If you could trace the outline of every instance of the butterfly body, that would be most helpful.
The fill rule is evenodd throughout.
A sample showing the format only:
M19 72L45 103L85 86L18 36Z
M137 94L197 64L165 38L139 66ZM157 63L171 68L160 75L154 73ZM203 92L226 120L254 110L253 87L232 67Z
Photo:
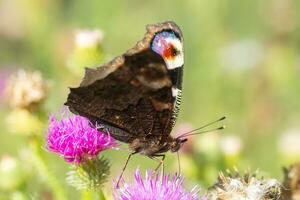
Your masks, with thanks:
M176 152L187 139L173 138L170 134L175 123L178 114L181 97L181 91L183 67L183 39L182 34L178 26L172 22L165 22L147 26L147 32L142 40L138 42L135 46L122 55L114 59L110 62L96 69L87 69L84 77L79 87L75 88L71 88L66 104L72 112L88 118L94 125L103 124L105 129L116 139L122 142L128 143L133 152L142 154L152 157L170 150Z
M172 152L177 152L183 144L188 139L177 139L170 136L166 141L162 141L165 143L161 143L161 141L153 140L145 138L137 138L133 140L130 144L130 147L133 152L135 152L151 157L164 153L170 150Z

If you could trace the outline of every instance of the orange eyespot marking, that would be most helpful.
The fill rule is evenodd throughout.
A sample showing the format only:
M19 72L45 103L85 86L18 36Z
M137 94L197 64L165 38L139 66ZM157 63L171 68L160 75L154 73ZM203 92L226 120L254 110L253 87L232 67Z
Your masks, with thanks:
M172 45L168 45L164 50L163 53L163 57L165 57L167 59L174 59L178 52L176 48Z

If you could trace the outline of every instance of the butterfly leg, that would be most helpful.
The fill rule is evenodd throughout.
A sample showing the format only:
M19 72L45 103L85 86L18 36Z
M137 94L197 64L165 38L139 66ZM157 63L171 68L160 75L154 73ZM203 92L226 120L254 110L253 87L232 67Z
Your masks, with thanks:
M181 167L180 160L179 151L177 151L177 155L178 167L178 173L177 178L180 178L181 174Z
M181 167L180 160L179 151L177 151L177 155L178 167L178 174L181 175Z
M155 172L157 172L161 165L162 167L162 171L164 175L164 163L165 155L163 154L157 154L159 155L155 155L149 158L151 158L151 159L156 161L159 162L158 166L156 167ZM157 158L160 157L161 157L161 159Z
M117 182L117 186L115 187L119 188L119 183L127 166L130 159L132 155L136 154L138 152L132 152L134 153L130 153L126 161L121 173L119 177Z

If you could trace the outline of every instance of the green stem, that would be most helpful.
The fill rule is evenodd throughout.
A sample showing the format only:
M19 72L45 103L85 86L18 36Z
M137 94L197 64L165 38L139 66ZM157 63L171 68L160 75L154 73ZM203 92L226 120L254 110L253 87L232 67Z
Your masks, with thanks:
M88 189L86 190L82 190L81 193L81 200L93 200L93 196L94 192L92 190L88 190ZM98 196L98 200L106 200L105 196L102 190L100 189L101 190L97 191Z
M99 200L106 200L105 196L102 190L100 188L99 190L99 194L98 192L99 198Z
M81 200L92 200L93 198L93 196L91 190L81 190Z
M45 161L41 154L43 154L42 153L38 147L40 147L39 143L37 138L34 139L36 140L32 142L35 143L31 146L33 161L33 163L38 171L45 179L46 180L48 185L51 189L54 195L54 199L61 200L67 200L67 196L65 193L65 192L56 177L52 174L48 168L48 166Z

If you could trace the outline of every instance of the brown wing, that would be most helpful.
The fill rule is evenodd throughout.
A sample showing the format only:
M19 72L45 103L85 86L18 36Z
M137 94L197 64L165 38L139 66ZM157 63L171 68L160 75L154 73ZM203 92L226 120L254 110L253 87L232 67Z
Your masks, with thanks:
M94 123L103 123L118 130L111 133L114 138L127 143L138 137L154 137L159 140L163 137L167 137L171 131L175 100L172 94L172 79L162 58L150 49L150 44L155 33L159 32L166 29L171 29L181 34L177 26L172 21L160 24L147 26L147 32L143 40L137 43L135 47L129 50L121 56L114 59L110 62L96 69L87 69L79 88L71 88L66 104L72 112L86 117Z

